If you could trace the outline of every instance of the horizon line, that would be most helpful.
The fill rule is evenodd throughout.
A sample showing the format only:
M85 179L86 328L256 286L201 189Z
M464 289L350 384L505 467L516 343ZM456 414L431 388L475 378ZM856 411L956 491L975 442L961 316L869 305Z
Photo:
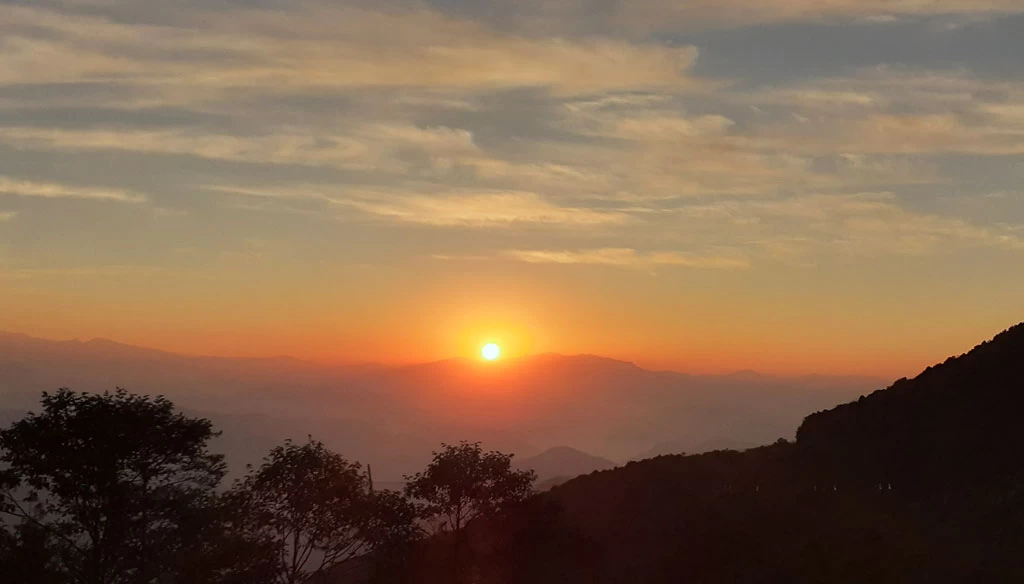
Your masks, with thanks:
M91 343L108 343L122 347L173 356L200 359L212 359L250 361L290 361L320 367L373 368L396 370L428 366L457 361L476 364L483 368L499 367L503 364L521 362L528 359L549 356L568 358L588 357L632 366L644 372L683 375L698 377L726 377L740 375L754 375L778 379L796 379L813 377L834 378L860 378L891 382L887 376L853 373L821 373L817 372L790 374L763 373L753 368L744 368L716 373L696 373L677 369L649 368L640 365L632 360L606 356L594 353L565 353L549 351L502 358L497 362L487 362L465 356L456 356L432 360L389 363L376 361L347 362L341 361L326 361L284 354L249 356L192 353L129 343L105 337L78 338L54 338L7 330L0 330L0 337L21 337L37 341L60 343L77 343L83 345Z

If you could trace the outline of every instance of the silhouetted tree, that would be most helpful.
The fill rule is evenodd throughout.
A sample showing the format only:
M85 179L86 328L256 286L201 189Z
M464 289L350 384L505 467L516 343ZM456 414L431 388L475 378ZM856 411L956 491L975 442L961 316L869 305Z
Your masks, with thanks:
M295 584L306 581L312 574L325 571L369 549L373 542L367 538L368 483L358 463L350 462L327 449L321 442L312 440L300 446L288 441L272 450L258 469L253 470L234 486L229 496L238 504L243 514L244 528L252 538L269 540L273 545L276 568L276 581L285 584Z
M5 584L62 584L68 580L62 575L50 537L46 531L33 522L19 522L9 531L0 528L0 574Z
M389 490L381 490L370 493L366 500L362 525L363 538L372 549L378 550L401 547L422 537L423 531L417 522L418 516L416 506L400 492Z
M463 441L456 445L442 444L442 451L434 452L432 461L424 472L405 477L407 484L405 490L406 495L420 502L420 517L429 521L437 531L460 531L470 521L479 516L498 512L510 505L523 500L532 493L532 484L537 477L533 471L512 470L511 465L512 455L493 451L484 453L479 442L472 443Z
M373 551L373 562L374 582L404 582L402 575L408 568L408 564L415 544L422 539L424 533L418 522L417 510L414 504L400 492L389 490L373 491L368 498L363 528L366 541Z
M52 555L44 567L56 565L63 581L84 584L110 584L179 581L186 564L194 559L196 535L209 525L201 518L216 501L215 489L225 472L222 457L208 452L207 443L216 434L208 420L182 416L166 398L133 395L119 388L115 393L87 394L62 389L53 394L43 393L40 414L31 414L0 432L0 460L8 469L2 510L20 523L17 545L22 552L45 549Z
M186 584L275 584L277 575L276 543L259 533L254 533L246 529L243 511L229 496L219 497L218 504L194 513L190 519L194 536L182 550L183 568L179 582Z
M451 533L453 582L460 582L463 578L463 550L465 546L465 526L477 517L492 516L527 498L532 492L532 485L536 478L534 471L519 471L511 468L512 455L493 451L484 453L479 442L472 443L463 441L456 445L442 444L442 450L433 453L433 459L425 471L406 477L405 495L419 502L420 516L440 534Z

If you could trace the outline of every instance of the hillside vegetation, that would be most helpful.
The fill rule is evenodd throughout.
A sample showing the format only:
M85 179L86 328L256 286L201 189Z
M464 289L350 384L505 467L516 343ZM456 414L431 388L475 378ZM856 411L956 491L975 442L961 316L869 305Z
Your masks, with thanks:
M473 574L476 582L667 583L722 583L1024 582L1024 438L1019 427L1024 388L1024 325L1018 325L969 352L858 400L806 418L795 440L740 452L722 451L693 456L663 456L580 477L556 487L508 517L475 525ZM435 541L421 549L417 561L397 581L442 582L431 561L441 543Z

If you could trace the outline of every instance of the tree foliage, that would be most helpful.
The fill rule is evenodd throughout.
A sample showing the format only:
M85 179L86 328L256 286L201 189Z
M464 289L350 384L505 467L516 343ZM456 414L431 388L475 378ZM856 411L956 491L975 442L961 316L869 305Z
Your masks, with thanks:
M275 556L277 581L283 584L293 584L305 581L313 573L326 570L369 549L372 542L366 536L369 485L359 463L351 462L327 449L321 442L311 440L305 444L298 445L290 441L273 449L259 468L253 470L233 487L230 497L239 504L245 528L252 537L271 542Z
M362 528L364 541L375 550L391 552L419 539L424 534L417 522L418 517L416 506L400 492L391 490L381 490L370 493L366 500Z
M222 457L208 451L207 442L216 435L209 420L185 417L166 398L134 395L120 389L113 393L91 394L60 390L53 394L43 393L41 414L31 414L0 433L0 459L7 468L3 511L16 518L38 546L45 546L54 557L65 581L87 584L149 583L173 578L193 558L196 528L207 523L199 518L216 502L215 489L225 472Z
M438 532L458 532L476 517L500 512L512 504L522 501L532 493L532 485L537 476L531 471L514 470L511 466L512 456L495 451L484 452L479 442L462 442L456 445L442 444L442 450L433 453L433 459L425 471L407 477L406 496L420 502L420 515L432 524Z

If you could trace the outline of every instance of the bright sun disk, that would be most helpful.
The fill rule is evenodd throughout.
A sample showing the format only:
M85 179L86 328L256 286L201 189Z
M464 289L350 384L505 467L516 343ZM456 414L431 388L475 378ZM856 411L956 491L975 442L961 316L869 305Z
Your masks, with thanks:
M481 351L482 357L486 360L494 360L498 358L500 354L500 348L497 344L489 343L483 346Z

